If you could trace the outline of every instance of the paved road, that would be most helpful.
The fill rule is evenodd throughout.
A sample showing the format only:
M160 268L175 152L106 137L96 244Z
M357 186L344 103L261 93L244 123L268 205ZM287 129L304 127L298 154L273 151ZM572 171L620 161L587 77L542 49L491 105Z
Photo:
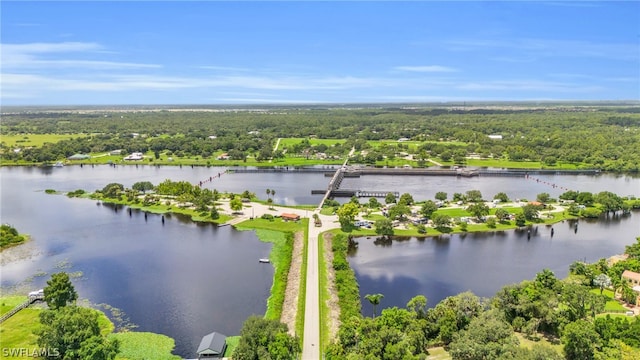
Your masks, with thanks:
M321 244L319 242L319 235L323 232L335 227L340 227L335 224L336 217L319 215L322 222L322 227L316 227L313 220L313 213L318 213L322 207L321 203L311 215L305 210L291 209L287 207L286 212L299 214L302 217L309 217L307 264L305 303L304 326L304 333L301 360L312 360L321 359L320 340L320 315L319 292L319 272L318 249ZM250 212L245 209L244 214L228 223L233 225L249 218L249 216L260 217L263 213L279 214L281 209L274 212L264 205L253 203ZM221 207L226 212L231 212L228 202L222 202ZM346 166L349 157L353 155L355 150L353 147L344 162L342 167ZM326 200L326 195L322 201ZM276 148L279 143L279 138Z
M313 360L321 358L321 352L319 347L320 339L320 315L319 292L319 274L318 247L321 246L319 239L320 233L328 230L335 226L333 221L336 217L328 217L320 216L322 223L322 227L316 227L311 215L309 223L307 265L305 306L304 331L304 336L301 360ZM322 201L314 212L319 214L320 209L329 192L329 189ZM343 168L347 164L349 157L353 155L355 148L352 148L349 154L343 164Z

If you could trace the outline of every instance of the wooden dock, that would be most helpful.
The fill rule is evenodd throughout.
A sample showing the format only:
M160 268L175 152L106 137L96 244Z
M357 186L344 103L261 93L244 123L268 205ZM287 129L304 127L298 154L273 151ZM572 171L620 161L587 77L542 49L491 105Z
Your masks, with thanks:
M39 294L37 295L29 296L29 298L24 302L15 307L11 310L0 317L0 323L4 322L6 320L21 310L29 306L35 302L44 300L44 294Z

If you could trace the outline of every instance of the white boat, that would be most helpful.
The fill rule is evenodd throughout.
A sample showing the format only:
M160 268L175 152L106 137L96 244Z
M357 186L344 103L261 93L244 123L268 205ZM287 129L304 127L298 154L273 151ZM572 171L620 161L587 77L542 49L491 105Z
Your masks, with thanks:
M259 261L261 263L268 263L271 261L267 258L260 258Z
M57 167L63 167L64 165L65 164L59 161L57 162L52 166Z

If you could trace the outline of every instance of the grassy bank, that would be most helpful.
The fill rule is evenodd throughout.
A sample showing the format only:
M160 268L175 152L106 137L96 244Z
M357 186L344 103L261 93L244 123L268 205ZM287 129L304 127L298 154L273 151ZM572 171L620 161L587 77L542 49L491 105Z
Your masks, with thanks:
M95 193L81 196L82 197L100 201L106 204L121 205L146 212L156 214L174 214L186 216L195 222L206 222L218 224L222 224L234 218L231 216L220 213L218 219L212 219L209 213L202 213L190 208L183 208L173 205L158 204L145 206L143 203L139 203L128 201L123 197L119 199L115 198L106 198L101 196L97 196Z
M20 311L5 321L0 326L0 336L2 348L11 349L28 349L32 351L39 348L37 344L37 337L33 332L40 328L39 314L42 310L34 308L27 308ZM0 359L23 359L27 357L13 356L5 356L5 352L0 352Z
M329 289L331 285L329 281L327 266L332 266L325 261L325 256L324 241L330 241L328 240L324 240L324 236L322 232L318 239L318 274L319 280L319 301L320 337L320 345L321 352L329 342L330 330L329 324L330 322L329 313L329 308L327 303L330 298L330 294Z
M293 234L298 231L304 231L308 225L308 218L297 222L286 222L279 219L268 220L257 218L259 219L247 220L237 225L237 230L256 230L256 234L261 241L273 243L273 247L269 256L270 260L274 267L274 278L271 290L271 294L267 302L267 309L265 314L265 318L279 320L281 316L283 303L285 296L286 287L289 270L291 264L293 247Z
M332 249L334 257L332 266L335 271L335 283L338 294L338 300L340 311L340 321L344 322L354 316L361 317L361 308L359 288L355 274L348 261L347 255L349 244L349 240L347 235L337 230L332 240Z
M309 241L309 236L308 231L304 231L304 240L301 269L300 276L300 283L298 299L296 319L295 328L295 332L298 336L302 345L304 338L304 318L306 303L306 295L307 265L307 261Z
M170 360L177 360L181 357L170 354L175 345L174 340L164 335L144 332L128 332L114 333L114 325L102 311L94 310L98 315L98 322L102 335L118 339L120 343L120 352L116 358L118 360L142 360L147 359ZM43 311L42 307L31 306L18 312L0 325L0 336L2 348L11 349L29 349L33 351L40 348L37 344L37 336L33 333L41 327L39 314ZM4 314L28 298L24 296L1 296L0 301L0 311ZM15 356L5 356L4 352L0 352L0 359L24 359L33 357Z

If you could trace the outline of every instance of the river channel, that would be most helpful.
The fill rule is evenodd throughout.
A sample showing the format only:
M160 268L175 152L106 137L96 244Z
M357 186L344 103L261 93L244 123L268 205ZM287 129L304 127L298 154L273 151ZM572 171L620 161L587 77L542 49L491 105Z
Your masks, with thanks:
M0 167L1 192L0 211L1 220L32 236L30 257L4 261L1 270L1 284L4 288L26 282L31 290L42 287L50 274L61 270L82 273L74 282L81 297L95 304L104 303L122 310L138 330L165 334L177 340L175 354L192 358L202 336L213 331L235 336L247 315L264 313L273 275L272 265L258 263L257 259L268 256L271 245L259 241L253 232L241 232L227 226L198 225L175 216L167 217L164 226L158 216L134 211L97 204L93 201L45 194L44 189L67 191L82 189L92 191L114 181L129 187L137 181L150 181L155 184L167 179L196 183L218 174L223 174L203 186L229 192L253 191L260 197L266 197L266 189L275 189L274 203L290 205L317 204L322 196L311 194L311 189L325 189L329 179L320 174L290 173L226 174L224 168L129 166L92 166L58 168ZM441 298L469 289L482 296L491 296L501 285L529 278L542 268L549 267L560 275L572 261L583 258L593 260L620 252L640 234L640 213L629 217L591 223L581 221L577 234L567 224L557 224L554 238L549 237L547 228L540 228L529 241L513 231L497 234L483 234L397 241L390 246L378 246L364 238L350 260L357 273L362 295L379 292L385 295L383 306L403 306L412 295L425 294L432 306ZM411 193L416 200L432 199L436 191L457 192L479 189L486 199L503 190L511 197L534 198L539 192L549 192L553 198L563 192L559 187L595 192L609 190L621 195L640 194L639 178L603 174L598 176L537 176L542 182L520 178L481 178L373 176L344 180L342 187L366 190L388 190Z

